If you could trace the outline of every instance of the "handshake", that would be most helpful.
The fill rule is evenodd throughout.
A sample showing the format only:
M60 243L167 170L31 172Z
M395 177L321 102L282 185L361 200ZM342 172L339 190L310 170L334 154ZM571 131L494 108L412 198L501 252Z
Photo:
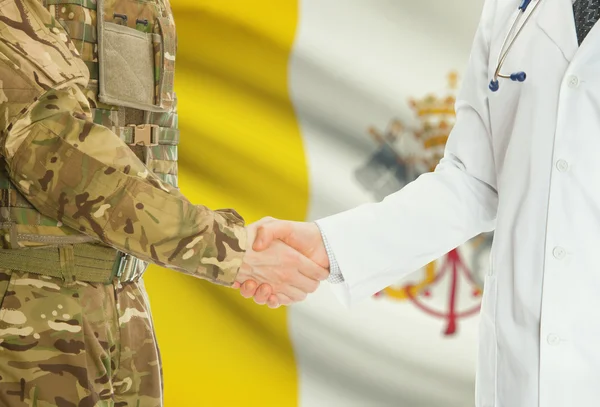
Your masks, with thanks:
M329 275L329 259L318 226L314 223L286 221L269 218L264 218L259 221L246 227L248 247L233 287L240 290L243 297L249 298L254 297L255 302L259 304L266 304L271 308L276 308L282 305L287 305L304 300L309 293L313 293L318 287L321 281L326 280Z

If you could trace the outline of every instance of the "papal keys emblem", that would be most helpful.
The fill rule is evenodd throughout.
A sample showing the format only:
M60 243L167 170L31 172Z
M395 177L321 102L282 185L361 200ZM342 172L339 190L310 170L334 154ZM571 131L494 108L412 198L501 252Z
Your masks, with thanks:
M454 107L458 76L453 72L448 75L448 87L444 96L430 94L421 99L411 99L409 103L417 119L417 125L412 128L397 119L392 120L383 132L371 127L368 132L378 147L365 164L355 170L356 180L379 201L386 196L399 190L422 174L433 170L443 155L445 145L455 120ZM380 300L409 301L427 314L445 320L444 335L456 334L459 320L477 314L479 310L484 278L489 269L489 259L492 237L492 233L480 235L414 273L408 278L397 285L388 287L375 295Z

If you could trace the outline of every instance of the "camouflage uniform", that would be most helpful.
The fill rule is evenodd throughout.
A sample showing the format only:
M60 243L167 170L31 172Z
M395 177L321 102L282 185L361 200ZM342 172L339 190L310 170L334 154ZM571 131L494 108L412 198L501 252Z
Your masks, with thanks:
M232 210L213 211L191 203L177 190L177 100L172 88L176 46L175 28L168 0L0 0L0 184L0 406L162 406L160 360L141 276L149 261L224 285L232 284L242 261L246 238L242 219Z

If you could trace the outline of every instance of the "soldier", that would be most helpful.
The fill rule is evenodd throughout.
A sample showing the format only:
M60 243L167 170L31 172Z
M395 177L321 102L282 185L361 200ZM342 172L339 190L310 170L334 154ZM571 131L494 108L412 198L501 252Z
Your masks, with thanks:
M1 137L0 210L0 406L162 406L160 359L141 276L149 262L209 280L213 283L237 287L249 278L271 284L286 303L302 299L329 273L281 243L260 256L245 246L254 240L256 226L245 228L243 220L234 210L213 210L191 204L177 189L177 114L173 80L176 45L175 27L168 0L0 0L0 133Z

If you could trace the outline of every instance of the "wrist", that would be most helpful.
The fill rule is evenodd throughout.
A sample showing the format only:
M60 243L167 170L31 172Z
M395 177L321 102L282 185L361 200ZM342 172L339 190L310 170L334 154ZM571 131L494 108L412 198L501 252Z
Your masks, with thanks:
M248 232L246 227L240 225L232 226L233 235L237 240L239 251L234 252L226 257L230 260L223 263L225 267L222 270L226 280L229 285L233 285L233 283L238 282L240 277L241 272L243 276L243 270L247 254L249 242L248 237ZM229 267L225 266L229 263ZM234 255L237 258L233 258Z
M319 237L319 243L317 248L314 249L317 251L315 258L321 259L323 260L319 262L322 267L327 269L331 271L331 265L334 260L333 254L328 243L327 237L317 222L313 222L313 224Z

